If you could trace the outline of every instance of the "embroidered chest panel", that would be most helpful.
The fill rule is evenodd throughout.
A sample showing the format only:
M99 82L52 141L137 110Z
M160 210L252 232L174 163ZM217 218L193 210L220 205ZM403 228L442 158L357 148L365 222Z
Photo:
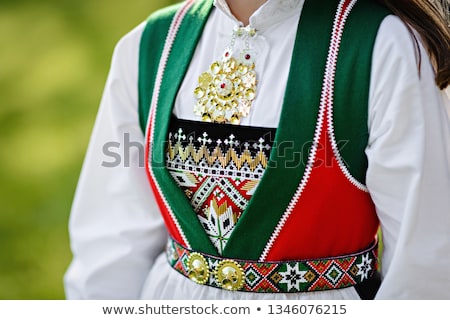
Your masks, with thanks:
M187 197L201 224L217 250L221 255L234 228L246 207L264 173L267 166L275 129L215 124L182 120L173 118L170 124L166 157L166 165L172 177Z

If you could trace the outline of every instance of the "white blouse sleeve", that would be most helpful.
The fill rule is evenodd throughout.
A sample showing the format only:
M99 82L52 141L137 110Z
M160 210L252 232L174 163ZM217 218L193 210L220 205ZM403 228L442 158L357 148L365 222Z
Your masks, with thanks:
M444 91L440 91L434 83L434 73L426 51L420 46L420 58L411 35L403 23L397 17L389 16L383 21L378 34L374 50L369 109L369 144L367 150L369 165L367 175L367 185L375 204L381 223L384 247L382 262L382 272L383 282L377 295L377 299L450 299L450 123L447 111L449 101ZM420 60L420 73L417 69Z
M138 96L137 87L139 44L144 25L143 23L122 39L116 47L110 71L77 188L73 204L69 226L73 260L65 276L66 298L71 299L137 299L154 260L163 250L166 240L165 228L147 179L144 164L144 137L138 122Z

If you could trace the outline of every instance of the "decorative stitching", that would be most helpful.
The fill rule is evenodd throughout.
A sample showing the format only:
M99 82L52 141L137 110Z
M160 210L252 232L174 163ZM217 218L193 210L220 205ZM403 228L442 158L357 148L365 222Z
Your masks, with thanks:
M171 122L168 136L169 140L166 156L166 166L175 181L187 197L203 228L220 255L223 251L238 221L247 207L249 201L261 178L267 165L271 148L271 138L266 141L263 137L271 136L275 129L203 123L173 118ZM240 140L241 136L248 140Z
M333 106L334 86L335 80L336 66L338 58L338 54L343 32L344 26L350 12L350 9L344 12L341 22L338 26L338 34L333 37L331 45L333 48L331 51L332 54L331 57L332 68L330 70L329 79L330 81L326 83L328 86L327 97L329 102L327 118L329 138L332 148L335 157L342 172L350 183L360 190L365 192L369 192L366 186L353 177L346 166L344 161L341 155L340 155L335 136L333 120ZM351 3L349 6L353 7L355 3Z
M226 289L214 276L218 268L226 262L230 262L239 269L237 273L243 281L242 286L233 289L241 291L265 293L290 293L319 291L344 288L356 285L372 277L377 269L378 242L373 243L370 247L357 253L343 256L309 260L294 260L275 262L261 262L237 259L233 260L192 251L177 243L173 239L169 239L166 251L169 263L176 271L198 283L211 286ZM193 270L188 262L196 258L203 262ZM197 275L204 275L199 283ZM209 277L208 281L203 277Z

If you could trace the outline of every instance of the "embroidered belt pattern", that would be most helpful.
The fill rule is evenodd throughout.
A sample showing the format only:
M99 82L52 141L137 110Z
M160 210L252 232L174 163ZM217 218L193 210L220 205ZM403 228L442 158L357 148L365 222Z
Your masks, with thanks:
M175 270L199 284L230 290L266 293L289 293L319 291L349 287L361 283L373 276L377 268L377 243L362 252L346 256L323 259L295 261L273 262L261 262L226 259L199 253L185 248L173 240L169 239L166 252L169 263Z
M172 177L187 196L203 227L214 245L221 255L235 226L246 207L258 184L267 166L271 147L271 135L274 130L265 128L245 128L222 124L213 124L174 119L171 123L166 160L166 165ZM238 137L246 137L245 141L239 139Z

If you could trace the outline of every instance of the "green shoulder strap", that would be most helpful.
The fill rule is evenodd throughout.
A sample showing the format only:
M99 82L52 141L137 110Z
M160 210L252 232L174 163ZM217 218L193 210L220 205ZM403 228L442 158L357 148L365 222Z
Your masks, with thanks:
M152 165L155 178L164 188L163 193L170 205L184 234L192 247L204 253L217 254L217 251L210 241L185 195L162 164L165 158L165 143L167 139L167 133L172 107L179 87L186 72L199 39L212 7L212 0L196 0L189 8L180 25L173 43L162 82L158 103L159 108L156 114L156 122L159 127L155 130L152 160ZM141 41L145 51L141 51L139 76L140 88L140 109L141 125L145 134L151 100L158 70L159 62L165 42L166 35L174 15L179 7L174 7L162 12L164 17L160 17L160 12L157 16L152 16ZM157 45L157 48L150 48Z
M365 151L368 141L368 109L372 54L374 45L379 27L384 18L391 13L387 9L374 0L358 0L349 16L343 33L336 71L334 103L334 129L336 140L340 149L340 153L351 175L361 183L365 184L367 165L367 159Z
M141 129L145 134L152 94L160 59L172 20L176 13L184 3L180 3L157 11L148 18L147 23L142 35L140 44L138 84L139 94L139 118ZM212 7L212 0L202 0L196 2L192 7L189 14L185 18L181 26L178 35L181 39L190 39L185 42L187 46L184 49L185 54L192 56L207 17ZM184 74L185 70L179 70Z
M165 40L173 17L181 5L181 3L155 12L148 18L147 23L142 35L140 43L139 62L138 88L139 90L139 119L141 128L144 134L145 134L151 99L159 62L164 46Z

